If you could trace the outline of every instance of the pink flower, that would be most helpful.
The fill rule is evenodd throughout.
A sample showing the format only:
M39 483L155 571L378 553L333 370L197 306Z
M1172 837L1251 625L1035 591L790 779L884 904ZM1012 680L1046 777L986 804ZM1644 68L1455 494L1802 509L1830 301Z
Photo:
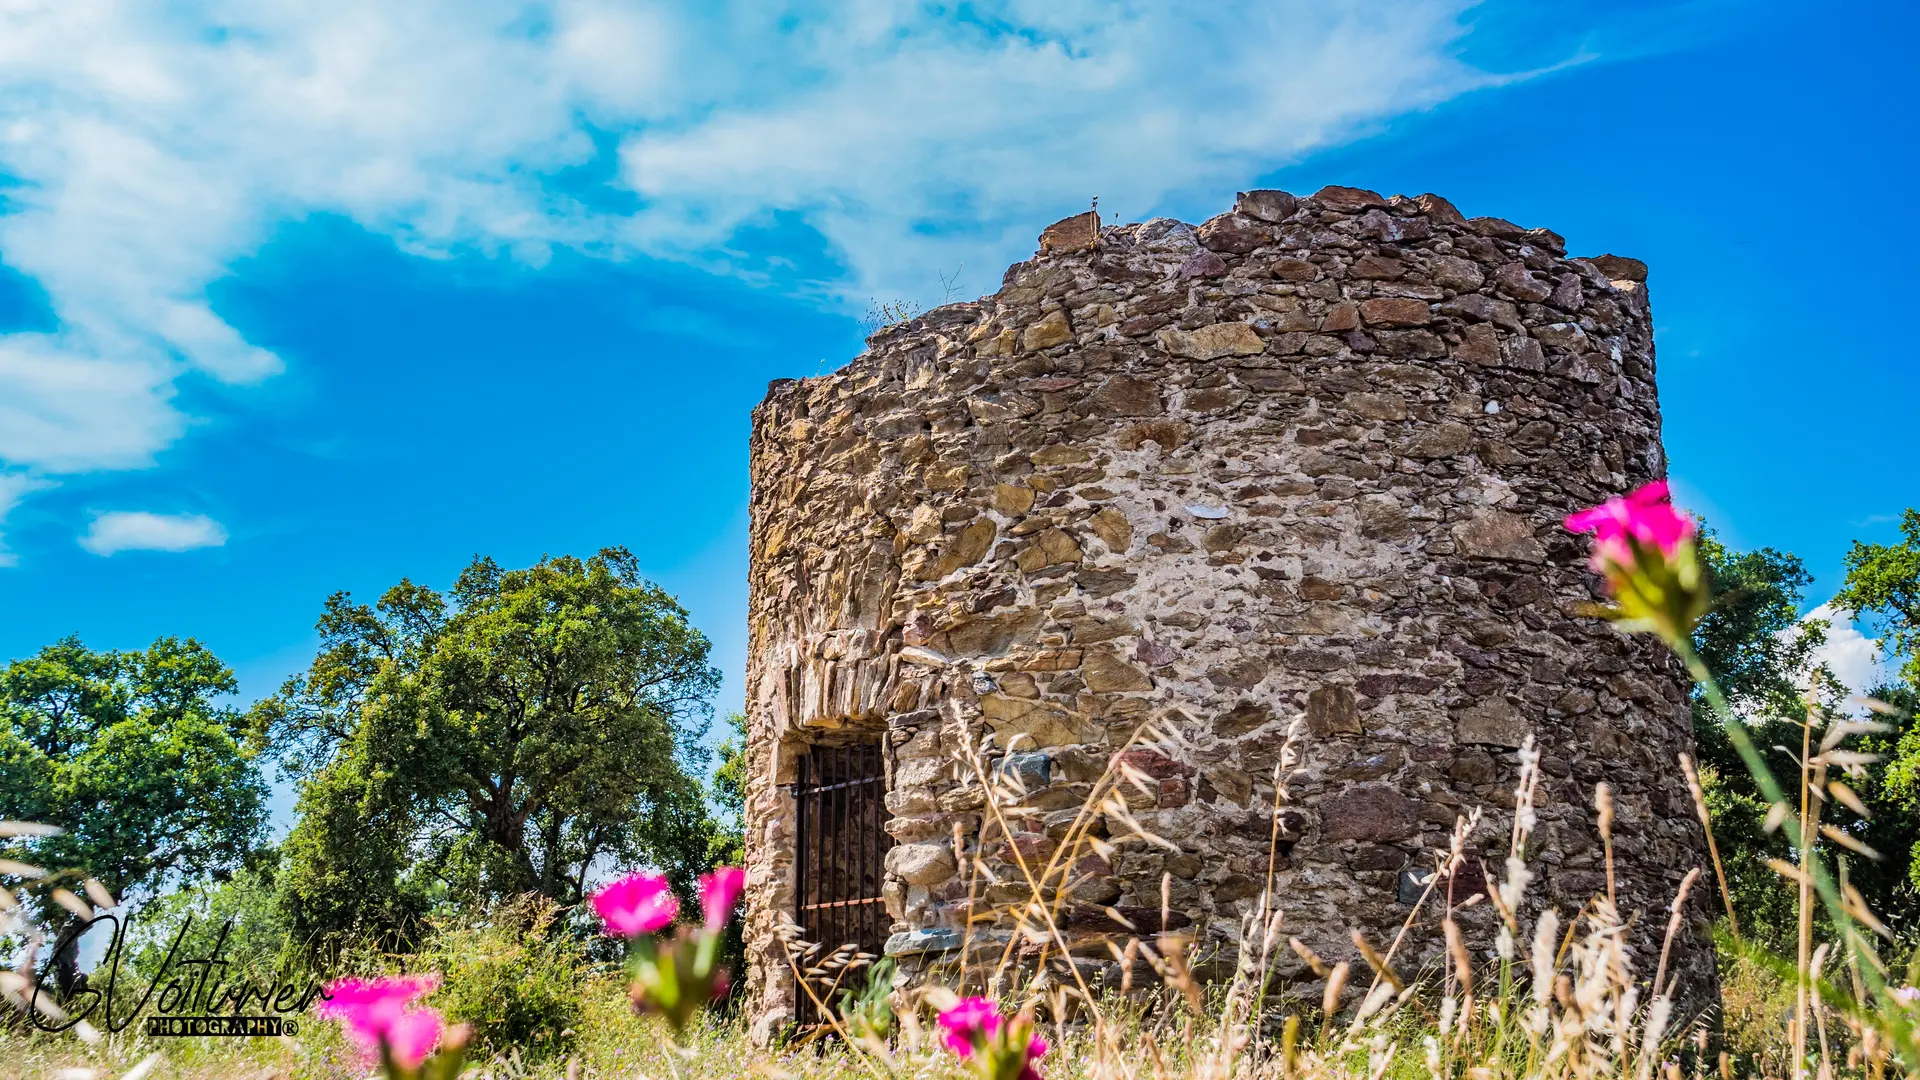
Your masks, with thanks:
M1045 1039L1036 1035L1031 1038L1027 1050L1027 1057L1028 1061L1018 1076L1016 1080L1043 1080L1042 1075L1034 1062L1045 1056L1049 1049L1049 1045Z
M699 883L705 926L709 931L717 931L724 927L732 915L735 903L744 886L745 872L741 867L722 867L701 877Z
M1016 1080L1044 1080L1036 1062L1048 1052L1049 1046L1045 1039L1033 1034L1031 1017L1024 1013L1010 1021L1001 1016L991 1000L983 997L964 998L938 1016L938 1021L945 1030L943 1041L949 1050L970 1063L977 1076L988 1078L1012 1077Z
M975 1049L976 1036L989 1037L1004 1023L991 999L980 997L969 997L961 1000L938 1016L938 1022L946 1032L944 1042L948 1049L963 1058L970 1057Z
M440 1040L444 1026L441 1014L436 1009L425 1008L404 1012L391 1025L387 1038L388 1050L394 1062L407 1069L417 1068L432 1052Z
M1669 501L1669 484L1663 480L1650 483L1624 497L1611 498L1601 505L1569 515L1563 524L1570 532L1594 532L1596 536L1592 557L1594 570L1602 570L1609 562L1624 565L1632 561L1628 539L1643 545L1657 546L1663 554L1671 555L1679 545L1694 535L1694 523L1673 509Z
M1920 989L1913 986L1902 986L1892 990L1892 997L1901 1005L1911 1007L1920 1002Z
M339 979L328 986L317 1011L322 1018L339 1020L351 1036L371 1053L375 1053L404 1014L409 1003L437 987L439 982L437 975Z
M617 879L594 894L591 899L594 909L612 934L628 938L654 933L670 925L678 914L678 902L664 876L634 873Z

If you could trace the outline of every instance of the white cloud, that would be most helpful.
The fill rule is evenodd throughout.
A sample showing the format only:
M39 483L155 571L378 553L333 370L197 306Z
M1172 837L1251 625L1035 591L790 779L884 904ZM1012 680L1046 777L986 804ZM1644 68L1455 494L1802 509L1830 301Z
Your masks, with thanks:
M140 511L116 511L98 515L79 542L88 552L105 557L124 551L137 550L179 552L200 548L224 546L228 537L225 528L209 517L197 514L166 515Z
M1003 16L1030 32L989 37L883 4L793 38L787 65L807 77L754 93L693 125L651 127L628 136L621 147L624 177L654 208L626 224L624 234L643 246L695 248L713 244L769 207L799 209L851 262L847 295L930 282L963 259L977 284L996 282L1001 264L1030 252L1039 227L1099 197L1109 216L1136 218L1181 190L1212 186L1209 203L1223 209L1234 185L1376 122L1496 80L1453 59L1464 3L1114 4L1042 2L1001 4Z
M1814 654L1813 663L1826 665L1853 696L1864 694L1887 681L1889 675L1879 641L1864 636L1855 625L1852 613L1826 603L1806 613L1805 620L1826 620L1829 624L1825 643Z
M189 373L240 385L272 376L282 363L211 311L207 288L286 220L337 212L421 255L478 250L540 262L555 244L617 257L645 253L749 272L738 232L785 210L820 231L847 272L835 281L787 284L842 298L926 293L938 273L964 261L969 292L1030 251L1037 228L1101 195L1103 208L1130 219L1180 193L1205 189L1213 206L1251 177L1394 116L1496 81L1456 59L1469 0L1265 0L1199 5L1168 1L1000 0L947 11L901 2L655 4L640 0L337 0L323 5L251 0L160 6L130 0L0 0L0 179L0 259L40 282L61 322L58 332L0 335L0 464L44 476L144 465L186 430L174 388ZM595 159L597 133L619 139L619 185L641 196L638 211L606 210L562 171Z

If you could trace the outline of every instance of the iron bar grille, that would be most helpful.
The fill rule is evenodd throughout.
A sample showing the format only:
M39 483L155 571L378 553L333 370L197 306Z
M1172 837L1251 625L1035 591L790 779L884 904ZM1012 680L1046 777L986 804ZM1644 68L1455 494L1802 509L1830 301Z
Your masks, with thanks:
M821 945L801 970L820 967L838 947L851 943L859 953L881 955L891 924L882 896L885 856L894 843L886 828L884 760L878 742L812 747L799 760L798 782L794 786L797 822L796 879L796 920L806 941ZM844 972L833 970L808 979L816 994L831 1005L841 989L861 989L865 979L864 967ZM802 992L798 1004L801 1024L825 1023L810 995Z

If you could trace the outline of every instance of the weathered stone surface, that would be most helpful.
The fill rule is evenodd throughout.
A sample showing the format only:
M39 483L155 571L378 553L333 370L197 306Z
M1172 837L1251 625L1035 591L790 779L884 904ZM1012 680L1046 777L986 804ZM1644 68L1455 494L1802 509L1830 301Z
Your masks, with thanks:
M1497 268L1492 278L1499 291L1515 300L1538 303L1547 300L1552 294L1551 286L1537 277L1520 262L1511 262Z
M1486 511L1456 525L1452 532L1463 554L1470 557L1538 563L1546 559L1546 551L1535 537L1532 528L1524 518L1511 513L1500 511Z
M1044 568L1077 562L1083 554L1079 544L1066 532L1057 528L1050 528L1041 533L1019 555L1016 561L1020 570L1030 573Z
M1288 931L1319 948L1344 949L1350 927L1394 928L1428 885L1457 889L1456 905L1485 882L1422 878L1459 813L1484 811L1480 852L1504 845L1519 745L1533 738L1547 775L1533 844L1551 871L1527 903L1575 909L1601 873L1587 786L1605 776L1633 831L1617 849L1620 901L1639 955L1657 955L1671 885L1703 848L1675 770L1648 767L1689 747L1685 677L1657 647L1575 616L1595 596L1582 551L1556 525L1570 509L1654 479L1663 459L1644 269L1626 259L1567 260L1554 234L1489 218L1468 222L1446 201L1332 188L1302 200L1256 191L1201 228L1166 220L1091 230L1091 221L1054 231L1041 257L1011 267L998 294L875 333L863 355L828 375L775 383L753 418L748 648L748 1009L764 1021L795 1002L776 926L794 914L796 760L813 742L869 738L886 759L886 835L902 846L881 886L891 925L858 944L899 954L904 979L918 982L971 919L977 940L1007 941L1022 879L1008 859L1053 857L1096 778L1138 732L1175 732L1178 738L1127 750L1126 809L1178 851L1134 845L1114 820L1109 858L1079 852L1068 902L1090 974L1101 974L1100 909L1159 914L1165 873L1171 922L1194 928L1196 947L1225 957L1264 885L1276 824L1275 887L1288 897ZM983 745L985 767L1021 789L1004 834L986 819L986 794L956 752ZM1670 964L1688 986L1712 986L1710 952L1688 923ZM1401 947L1409 971L1440 961L1444 946L1431 922L1416 919ZM968 892L949 860L957 829L960 867L978 858L996 883ZM1463 920L1471 949L1488 951L1495 919ZM1274 819L1276 765L1288 800Z
M1229 356L1249 356L1261 354L1265 349L1265 343L1251 327L1245 323L1234 322L1212 324L1190 332L1171 329L1161 331L1158 339L1162 348L1175 355L1201 360L1211 360Z
M1047 314L1037 322L1026 328L1021 337L1021 347L1028 351L1037 351L1073 340L1073 333L1065 313L1057 310Z
M1094 532L1114 553L1125 553L1132 544L1133 530L1124 513L1113 507L1105 507L1090 518L1089 524Z
M1024 516L1031 508L1035 499L1035 492L1029 487L1003 483L995 484L991 505L995 510L1009 517Z
M1503 698L1490 698L1465 708L1456 713L1454 723L1456 740L1463 744L1489 745L1517 749L1534 730L1514 706Z
M1081 670L1088 689L1098 693L1109 693L1152 689L1152 679L1145 673L1118 657L1106 652L1090 652L1084 657Z
M950 653L960 657L980 657L1005 654L1014 642L1032 633L1040 623L1040 613L1029 610L1016 610L1011 612L971 618L947 630L947 640Z
M1157 444L1163 451L1177 450L1187 442L1192 432L1192 425L1183 421L1164 420L1132 424L1122 429L1116 439L1116 444L1120 449L1134 451L1149 443Z
M1471 218L1466 223L1476 233L1482 236L1499 239L1516 241L1525 239L1528 231L1505 219L1487 216Z
M1342 303L1334 306L1321 322L1320 329L1324 332L1346 331L1357 329L1361 323L1358 305L1351 303Z
M1211 251L1233 254L1246 254L1271 241L1271 231L1256 221L1233 214L1226 214L1204 223L1197 232L1200 242Z
M963 567L974 564L988 553L997 534L997 529L993 521L985 517L975 519L956 536L939 561L940 573L935 576L943 577Z
M1466 225L1466 220L1450 201L1431 192L1416 197L1416 204L1434 221L1450 225Z
M1317 735L1359 735L1363 729L1352 687L1337 685L1317 687L1308 696L1307 717L1309 728Z
M999 770L1003 775L1016 781L1028 791L1035 791L1047 786L1051 778L1051 756L1043 752L1016 752L1008 754L1003 760Z
M1152 384L1139 379L1116 375L1106 380L1093 395L1093 404L1104 414L1123 417L1156 416L1164 412L1160 393Z
M1406 265L1397 258L1369 253L1354 261L1350 269L1352 276L1364 280L1398 280L1406 275Z
M1280 223L1292 216L1297 208L1297 199L1291 194L1281 190L1263 189L1238 193L1236 200L1236 209L1238 213L1269 223Z
M988 694L980 698L981 714L1000 737L1001 745L1016 745L1028 749L1075 745L1084 742L1091 734L1091 729L1084 719L1056 705L999 694Z
M1088 462L1090 455L1082 448L1055 443L1043 448L1029 455L1029 459L1035 466L1043 466L1077 464Z
M1455 256L1444 255L1432 260L1430 271L1435 284L1445 288L1468 293L1478 289L1485 283L1484 271L1473 261Z
M1321 273L1320 268L1310 260L1295 258L1277 258L1272 261L1268 268L1271 276L1279 280L1294 283L1307 283L1318 279Z
M1209 278L1218 277L1227 273L1229 269L1229 265L1224 258L1212 251L1201 251L1193 254L1179 267L1179 276L1183 278Z
M1090 251L1099 244L1101 222L1097 212L1090 211L1055 222L1040 233L1039 242L1041 253L1051 255L1064 255Z
M1318 190L1310 199L1317 205L1323 208L1345 212L1356 212L1375 207L1384 207L1387 203L1378 193L1364 189L1330 185Z
M1648 268L1645 262L1638 259L1608 254L1592 258L1590 261L1609 279L1642 282L1647 280Z
M897 845L888 854L886 861L888 872L911 885L928 885L937 884L953 876L957 868L951 845L937 842Z
M1459 331L1460 343L1451 350L1453 357L1463 363L1490 366L1498 364L1501 358L1501 349L1498 334L1492 325L1483 324L1463 327Z
M1355 415L1366 419L1379 420L1404 420L1408 415L1405 398L1398 394L1376 393L1348 393L1342 400L1343 407Z
M1405 452L1408 457L1423 459L1434 459L1455 456L1466 452L1472 447L1472 429L1463 424L1455 423L1444 423L1420 430L1407 445Z
M1361 302L1358 307L1361 317L1367 326L1393 328L1425 325L1431 320L1427 303L1418 299L1400 298L1377 298Z
M1518 311L1510 302L1495 299L1476 293L1466 293L1441 305L1439 310L1442 315L1460 316L1473 320L1492 322L1505 328L1517 330L1522 326Z
M965 937L961 931L949 927L898 932L890 936L884 947L884 955L903 958L960 949L964 943Z
M1378 842L1404 840L1419 832L1420 822L1416 805L1392 786L1384 784L1360 784L1331 794L1323 798L1320 805L1322 827L1321 838L1328 841L1357 840Z

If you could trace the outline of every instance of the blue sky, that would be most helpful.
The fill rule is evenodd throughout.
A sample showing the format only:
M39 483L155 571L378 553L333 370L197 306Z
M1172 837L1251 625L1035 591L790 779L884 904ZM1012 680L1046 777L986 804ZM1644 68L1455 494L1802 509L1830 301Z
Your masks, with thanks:
M1307 192L1327 183L1448 196L1465 211L1561 231L1574 254L1627 253L1650 263L1667 442L1678 490L1736 543L1799 552L1830 596L1851 540L1892 540L1899 511L1920 504L1920 464L1904 426L1920 385L1908 203L1916 166L1914 11L1900 4L1363 3L642 4L617 2L337 4L307 12L232 0L211 16L80 1L0 16L0 652L15 657L74 631L95 647L135 647L163 633L197 636L237 669L250 699L306 663L321 601L338 588L369 598L404 575L442 587L477 552L510 564L621 543L689 607L729 678L718 707L738 707L743 663L747 414L771 379L828 371L858 352L870 299L937 302L945 275L962 298L991 290L1043 226L1099 197L1107 218L1208 217L1253 185Z

